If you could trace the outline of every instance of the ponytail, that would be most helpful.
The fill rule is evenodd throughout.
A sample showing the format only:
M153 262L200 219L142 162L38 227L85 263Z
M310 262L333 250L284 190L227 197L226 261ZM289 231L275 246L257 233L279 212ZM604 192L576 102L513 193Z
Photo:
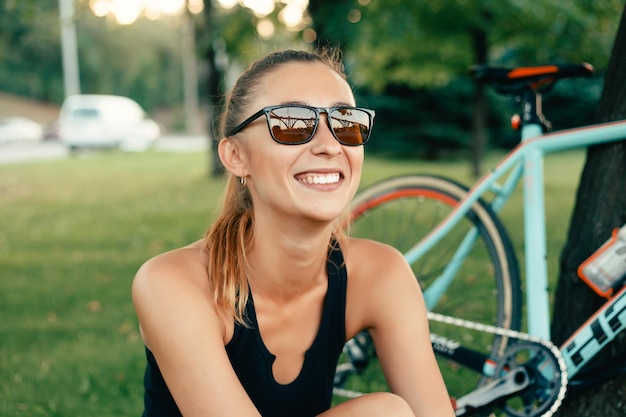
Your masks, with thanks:
M254 219L252 201L248 189L240 184L235 176L230 175L227 185L221 214L206 233L206 248L209 256L208 271L209 281L213 290L214 302L218 307L231 312L236 322L245 325L245 307L249 297L249 291L247 279L248 262L247 261L246 250L252 238Z

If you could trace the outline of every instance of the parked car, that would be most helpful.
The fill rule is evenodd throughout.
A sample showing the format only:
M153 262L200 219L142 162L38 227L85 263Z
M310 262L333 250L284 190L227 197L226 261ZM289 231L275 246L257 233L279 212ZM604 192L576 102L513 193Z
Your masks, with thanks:
M108 95L88 95L76 95L66 98L61 108L58 124L58 134L60 141L73 150L84 148L117 148L129 151L142 151L151 147L161 134L160 128L156 122L149 118L139 104L127 97Z
M35 143L40 142L43 138L44 134L42 126L34 121L23 117L11 117L0 120L0 144L5 143L26 143L24 142Z

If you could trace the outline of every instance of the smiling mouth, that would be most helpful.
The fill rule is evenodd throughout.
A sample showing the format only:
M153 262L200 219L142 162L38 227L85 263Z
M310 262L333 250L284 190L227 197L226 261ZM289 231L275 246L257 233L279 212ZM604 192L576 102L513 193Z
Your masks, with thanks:
M296 178L299 182L307 184L334 184L339 182L341 177L339 173L330 173L328 174L309 174Z

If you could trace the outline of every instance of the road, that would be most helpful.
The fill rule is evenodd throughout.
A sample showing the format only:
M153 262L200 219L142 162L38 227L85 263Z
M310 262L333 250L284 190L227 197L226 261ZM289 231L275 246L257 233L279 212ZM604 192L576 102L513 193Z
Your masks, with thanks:
M0 145L0 164L6 164L27 162L67 158L69 155L68 149L60 143L56 142L42 142L35 144L6 144ZM156 143L154 147L154 151L171 152L193 152L206 150L208 146L208 142L205 136L166 135L160 138Z

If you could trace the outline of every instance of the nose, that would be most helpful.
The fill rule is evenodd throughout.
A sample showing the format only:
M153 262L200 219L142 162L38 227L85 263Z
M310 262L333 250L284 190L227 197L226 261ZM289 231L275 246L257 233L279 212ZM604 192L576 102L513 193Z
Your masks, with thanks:
M342 145L338 142L330 128L330 123L328 113L326 112L320 114L320 119L313 140L311 141L314 152L319 153L323 153L331 155L336 155L342 153Z

